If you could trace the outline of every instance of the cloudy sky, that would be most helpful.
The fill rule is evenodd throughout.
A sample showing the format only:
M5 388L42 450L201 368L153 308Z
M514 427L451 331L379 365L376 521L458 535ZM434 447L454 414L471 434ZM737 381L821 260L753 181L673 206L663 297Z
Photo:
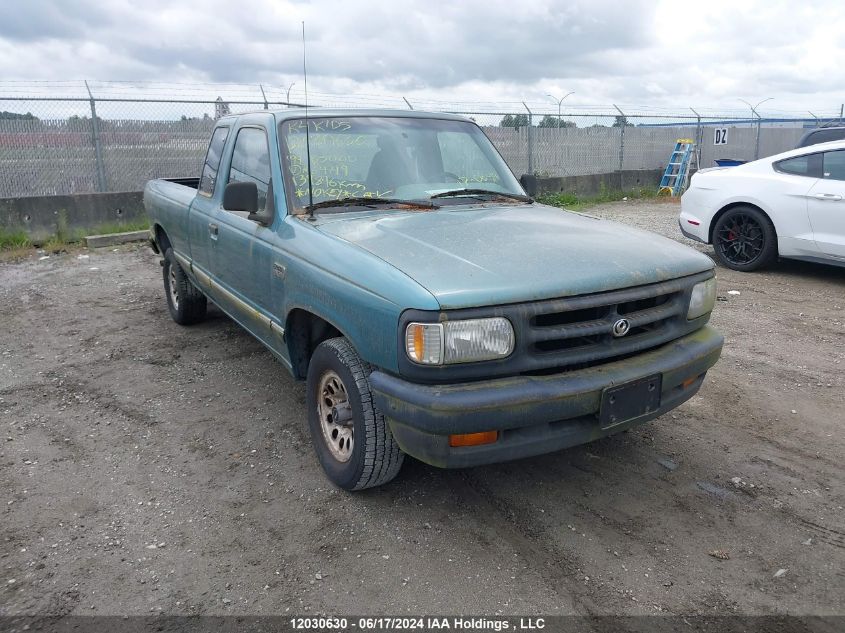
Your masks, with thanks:
M106 0L0 0L0 86L9 81L86 79L134 81L259 83L285 87L295 81L291 98L302 99L300 23L305 19L308 39L309 89L315 94L402 95L419 100L551 103L547 94L575 93L565 103L575 106L618 103L652 107L738 109L740 97L754 103L771 96L763 111L834 112L845 99L845 3L841 0L799 2L714 0L696 2L639 0L616 2L601 0L466 0L446 3L397 0L317 0L310 2L271 0L198 0L194 2Z

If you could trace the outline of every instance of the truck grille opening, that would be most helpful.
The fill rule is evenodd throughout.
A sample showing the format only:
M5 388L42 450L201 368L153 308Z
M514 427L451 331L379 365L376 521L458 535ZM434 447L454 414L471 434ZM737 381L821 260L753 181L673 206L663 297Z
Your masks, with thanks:
M619 361L635 356L641 352L633 352L631 353L622 355L611 358L599 359L589 362L584 362L572 364L562 367L550 367L522 372L521 375L543 377L541 376L557 375L564 372L576 371L606 364L610 362Z
M610 310L610 306L599 306L576 310L547 314L541 314L537 315L531 319L531 327L550 327L559 325L563 325L601 319L607 316Z
M602 340L598 335L591 337L580 337L565 339L561 339L546 341L542 341L535 344L535 348L539 353L548 352L553 352L598 344Z
M663 295L655 296L628 302L622 303L617 306L617 312L621 315L626 315L662 305L671 299L672 294L665 294Z

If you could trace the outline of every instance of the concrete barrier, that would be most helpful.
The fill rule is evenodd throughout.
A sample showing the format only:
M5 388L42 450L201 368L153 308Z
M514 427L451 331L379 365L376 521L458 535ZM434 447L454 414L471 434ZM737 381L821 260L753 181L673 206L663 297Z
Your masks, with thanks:
M628 191L643 188L657 190L664 170L625 170L607 173L545 178L538 178L539 193L573 193L583 196L589 196L598 194L603 191Z
M89 232L103 225L125 224L135 223L146 218L142 200L142 191L103 193L6 198L0 199L0 229L11 232L23 230L33 241L44 240L61 233L67 236Z
M66 236L81 235L94 231L105 224L134 224L146 218L141 191L101 193L5 198L0 199L0 228L9 232L24 231L32 241L46 240L60 233ZM662 170L626 170L599 174L544 178L538 178L539 193L551 193L566 192L586 196L595 195L603 191L627 191L640 188L657 188L662 174Z

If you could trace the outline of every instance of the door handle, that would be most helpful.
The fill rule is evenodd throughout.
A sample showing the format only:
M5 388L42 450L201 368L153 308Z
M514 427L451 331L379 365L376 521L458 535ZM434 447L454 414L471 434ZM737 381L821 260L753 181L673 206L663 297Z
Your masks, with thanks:
M827 193L818 193L814 195L817 199L835 201L840 201L844 198L842 195Z
M218 234L219 232L219 228L217 224L215 223L209 223L208 227L210 235L211 235L212 239L217 239Z

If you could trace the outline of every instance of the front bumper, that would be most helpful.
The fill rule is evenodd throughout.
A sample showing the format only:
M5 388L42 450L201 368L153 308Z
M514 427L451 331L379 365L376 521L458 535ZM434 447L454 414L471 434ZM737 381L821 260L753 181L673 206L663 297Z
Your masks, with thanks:
M712 328L705 326L700 330L655 349L630 358L590 368L548 376L521 376L461 384L431 385L412 383L376 370L370 376L376 404L388 419L393 434L403 451L420 460L438 467L465 467L538 455L585 443L658 417L692 397L699 390L706 372L718 361L724 338ZM662 375L661 405L656 411L604 428L600 424L598 415L603 391L609 387L637 380L655 374ZM454 448L449 446L449 435L489 431L499 430L499 439L493 444Z

